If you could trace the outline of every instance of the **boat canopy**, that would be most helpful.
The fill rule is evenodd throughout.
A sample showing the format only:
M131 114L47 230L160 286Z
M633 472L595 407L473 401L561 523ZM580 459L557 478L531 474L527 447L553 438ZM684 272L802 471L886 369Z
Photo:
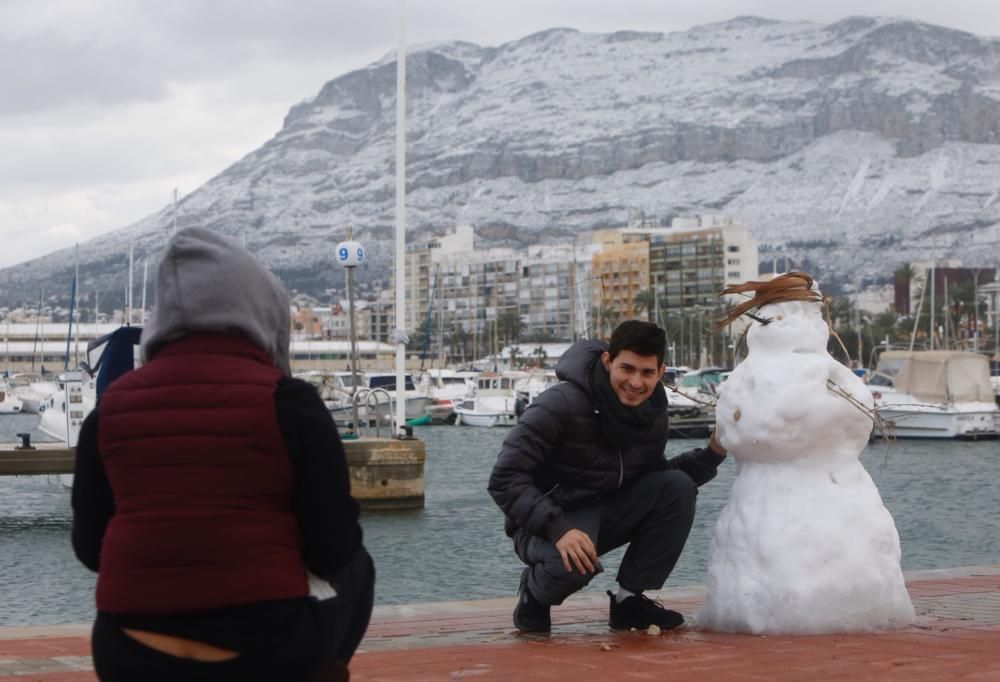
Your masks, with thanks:
M893 384L896 389L913 395L920 400L939 402L947 401L966 402L994 402L994 395L990 383L988 358L981 354L957 351L886 351L880 356L876 372L893 378Z

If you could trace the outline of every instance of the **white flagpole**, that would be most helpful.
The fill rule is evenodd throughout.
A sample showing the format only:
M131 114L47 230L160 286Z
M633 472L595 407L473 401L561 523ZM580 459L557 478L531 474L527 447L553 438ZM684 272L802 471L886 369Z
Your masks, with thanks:
M407 339L404 331L405 309L405 159L405 57L405 0L399 0L399 23L397 57L396 146L396 213L395 268L396 272L395 313L396 327L395 331L396 353L396 414L397 430L396 435L400 436L404 434L405 416L405 346Z

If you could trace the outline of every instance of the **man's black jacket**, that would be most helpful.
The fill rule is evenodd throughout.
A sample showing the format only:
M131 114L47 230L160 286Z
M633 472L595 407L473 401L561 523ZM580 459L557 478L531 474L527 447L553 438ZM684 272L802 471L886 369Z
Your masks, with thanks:
M707 448L689 451L668 460L664 456L668 426L666 409L654 425L657 438L651 444L610 443L605 436L596 407L590 378L594 367L607 347L603 342L589 340L576 343L560 359L556 372L562 382L546 390L535 399L505 439L489 480L488 491L506 515L505 530L510 537L520 528L554 542L571 528L563 512L598 502L601 498L612 495L637 477L654 471L676 469L683 471L699 486L713 478L724 457Z

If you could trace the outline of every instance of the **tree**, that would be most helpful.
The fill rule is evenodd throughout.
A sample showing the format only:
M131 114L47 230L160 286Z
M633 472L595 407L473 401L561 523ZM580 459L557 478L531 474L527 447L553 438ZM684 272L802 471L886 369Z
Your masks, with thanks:
M549 328L543 328L525 336L522 340L535 343L548 343L555 342L559 340L557 336L553 330Z
M909 286L911 282L915 279L918 273L917 267L910 263L902 263L894 272L894 282L902 286L903 285Z
M652 290L648 289L639 292L634 297L632 302L634 314L638 317L644 314L646 319L655 321L656 315L655 307L656 301L656 295Z
M591 319L591 328L589 331L592 338L609 338L611 333L618 324L621 317L620 311L616 308L606 303L603 303L593 309Z
M511 346L508 351L510 363L510 368L513 369L520 367L523 362L521 358L521 352L519 346Z
M467 358L471 357L471 352L472 334L459 326L453 330L451 334L447 337L447 343L449 347L451 358L461 357L463 364Z
M524 331L525 326L520 316L516 311L508 310L500 314L497 320L497 333L504 345L520 341L522 335Z
M535 358L537 367L541 368L544 367L545 360L547 360L548 356L546 351L543 346L539 346L534 349L531 356Z

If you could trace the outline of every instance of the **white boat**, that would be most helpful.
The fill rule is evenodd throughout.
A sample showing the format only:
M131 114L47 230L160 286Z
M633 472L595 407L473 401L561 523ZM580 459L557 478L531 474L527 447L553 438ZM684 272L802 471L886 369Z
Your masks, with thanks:
M433 423L451 423L455 418L455 406L460 403L474 389L477 372L441 368L428 370L420 378L420 390L426 394L430 400L426 408L426 414L431 417Z
M455 425L463 425L488 427L501 426L512 426L517 420L526 403L525 399L519 396L516 389L517 381L524 378L523 372L515 374L486 372L477 377L475 391L454 408L456 416Z
M706 408L711 409L711 405L706 403L704 397L700 397L696 400L677 386L666 388L668 414L672 417L686 417L697 416ZM691 392L697 395L697 390Z
M96 394L93 379L81 370L64 372L58 376L60 389L50 396L43 411L37 429L46 435L58 441L64 442L70 449L76 446L83 421L96 404Z
M352 403L355 382L350 371L333 371L313 370L294 374L295 378L306 381L315 387L321 398L338 426L349 426L353 420ZM363 385L364 377L359 373L357 379L358 384ZM364 415L364 406L359 408L359 422Z
M700 402L714 404L718 398L719 386L731 370L719 367L708 367L686 372L677 381L677 386L682 394L696 403Z
M990 381L989 365L986 357L977 353L953 351L886 351L880 356L878 364L868 383L878 415L890 424L890 432L897 437L930 438L974 438L1000 435L1000 408L996 403Z
M431 400L426 393L417 389L414 383L412 375L408 373L404 375L405 416L407 420L420 418L426 416L426 409ZM394 406L397 400L396 381L396 373L365 373L366 387L370 389L383 389L388 393ZM375 399L379 401L379 416L381 419L381 405L389 406L387 402L378 398L379 392L374 392Z
M23 408L21 400L4 388L0 388L0 414L17 414L21 413Z
M541 392L561 382L556 375L555 370L549 369L527 370L525 377L516 380L516 391L530 404Z
M58 383L38 374L24 373L15 375L8 381L8 387L22 403L22 412L32 414L39 414L45 410L50 400L51 396L62 389Z

